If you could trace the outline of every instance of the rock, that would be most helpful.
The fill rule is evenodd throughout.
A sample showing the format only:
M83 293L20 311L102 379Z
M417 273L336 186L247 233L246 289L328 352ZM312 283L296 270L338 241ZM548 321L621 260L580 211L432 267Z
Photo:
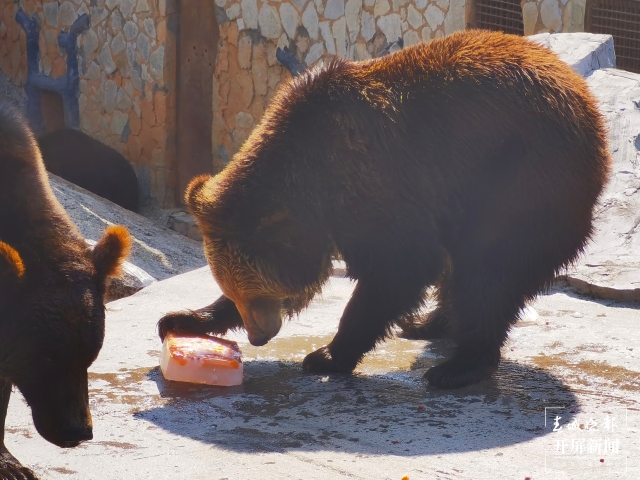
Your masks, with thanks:
M147 0L138 0L137 6L136 8L136 12L148 12L150 9Z
M282 3L280 7L280 17L282 24L282 26L290 39L294 39L296 35L296 31L300 23L300 17L298 13L294 7L290 4L286 3Z
M413 5L409 5L407 12L407 18L408 22L414 29L418 29L422 26L424 22L422 14L416 10Z
M236 3L232 5L232 6L225 10L227 17L230 20L235 20L240 14L241 9L240 5Z
M118 91L116 98L116 108L121 111L129 112L132 107L132 101L130 96L126 93L124 89L120 88Z
M361 32L362 36L367 42L372 39L375 34L376 29L375 28L375 23L374 18L371 14L366 11L362 12L362 19L361 24L362 22Z
M251 35L242 34L238 41L238 61L240 68L247 69L251 68L252 41Z
M335 39L336 50L336 54L342 57L346 57L348 47L347 42L346 21L345 17L340 18L340 19L333 22L332 29L333 38Z
M114 111L117 92L117 87L115 83L111 80L107 80L104 85L104 107L107 113L111 114Z
M150 45L149 38L144 34L139 34L136 42L137 48L141 55L144 60L147 61L149 60L150 50Z
M151 54L150 59L150 73L154 80L160 84L163 84L164 62L164 57L165 51L164 46L160 46Z
M314 40L318 40L319 22L317 12L313 3L310 1L302 16L302 25L306 28L310 38Z
M451 0L450 3L449 9L444 21L444 33L448 35L456 31L465 29L465 14L467 6L466 3L467 0Z
M156 31L154 21L152 18L146 18L143 23L145 31L149 37L155 39L156 37Z
M439 25L441 25L444 19L444 13L437 7L433 3L427 7L427 8L424 14L424 17L432 30L436 30Z
M324 48L322 43L317 43L312 45L308 53L305 58L305 62L307 67L311 67L315 62L321 58L324 52Z
M422 41L424 42L428 42L432 40L433 38L433 33L430 27L426 26L422 29L421 33Z
M50 26L54 27L58 27L58 2L43 3L43 9L46 21Z
M109 278L107 282L104 301L106 303L130 296L155 282L155 279L143 270L128 262L123 262L121 269L121 274L119 278Z
M122 15L126 18L130 16L135 6L135 0L121 0L119 8Z
M99 63L103 66L105 72L110 75L112 73L116 70L116 66L113 60L110 49L109 45L105 43L100 51L98 55L98 59Z
M374 18L378 18L387 13L390 9L391 8L388 0L376 0L374 8Z
M561 11L557 0L542 0L540 7L540 15L544 25L551 33L561 31L562 26Z
M570 65L581 75L586 76L591 72L598 69L611 67L615 67L615 58L613 38L609 35L605 35L586 33L556 34L543 33L529 36L528 39L552 49L564 61Z
M403 35L404 44L403 48L420 43L421 41L420 37L416 31L410 30Z
M327 51L331 55L335 55L336 51L335 42L332 35L329 22L328 21L324 21L319 23L319 27L323 37Z
M67 2L62 3L59 7L58 12L58 20L61 25L65 26L70 27L77 18L77 14L75 6L71 2Z
M273 7L265 3L260 9L258 17L258 22L262 35L267 38L276 39L280 37L282 31L282 27L279 19L277 10Z
M238 112L235 117L236 125L236 126L241 128L248 129L252 127L253 123L253 118L251 114L244 112Z
M538 5L536 1L531 1L524 4L523 9L523 15L524 35L527 36L531 35L535 32L535 28L538 18Z
M450 0L436 0L435 2L438 7L444 12L446 12L449 7L450 3Z
M129 115L118 110L113 112L111 125L111 129L113 133L117 135L121 135L125 126L129 119Z
M428 0L415 0L415 7L420 10L424 9L427 6Z
M351 43L355 43L359 33L360 27L360 17L362 10L362 0L347 0L346 5L345 14L346 18L346 22L349 34L349 39Z
M81 38L86 59L97 49L98 45L98 39L96 34L93 29L89 29Z
M137 25L133 22L131 21L127 21L124 27L124 29L125 35L128 41L130 41L136 37L138 33L138 29Z
M377 21L378 26L386 38L388 42L394 41L402 37L401 20L399 14L391 14L382 17Z
M257 0L242 0L241 3L242 17L246 28L251 29L258 29L258 13Z
M293 0L293 2L298 10L302 12L306 3L309 0Z
M117 55L118 54L126 48L126 42L123 35L122 36L122 32L118 32L118 33L113 39L111 43L111 49L113 53L113 54Z
M335 20L340 18L344 16L345 10L345 0L327 0L326 6L324 12L324 17L331 20Z

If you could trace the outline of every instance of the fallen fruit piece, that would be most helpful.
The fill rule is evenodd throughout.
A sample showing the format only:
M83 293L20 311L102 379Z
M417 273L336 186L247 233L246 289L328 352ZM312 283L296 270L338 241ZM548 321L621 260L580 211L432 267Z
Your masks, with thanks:
M160 358L160 364L163 375L168 380L222 386L233 386L242 384L243 374L242 355L236 343L231 341L209 336L176 336L169 333L165 338Z

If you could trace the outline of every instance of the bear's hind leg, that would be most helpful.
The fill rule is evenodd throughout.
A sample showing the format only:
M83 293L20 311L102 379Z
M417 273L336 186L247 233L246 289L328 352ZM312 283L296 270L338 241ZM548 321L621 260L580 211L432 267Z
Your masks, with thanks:
M212 304L204 308L192 311L173 312L166 315L158 321L158 332L161 340L163 340L167 333L171 332L201 335L212 333L218 335L223 335L229 330L243 328L243 322L241 316L233 302L223 295Z
M437 307L432 311L416 319L410 318L397 324L403 329L398 336L402 338L413 340L423 340L446 339L451 338L451 315L447 308L447 291L449 280L448 274L439 281L435 296L437 300Z

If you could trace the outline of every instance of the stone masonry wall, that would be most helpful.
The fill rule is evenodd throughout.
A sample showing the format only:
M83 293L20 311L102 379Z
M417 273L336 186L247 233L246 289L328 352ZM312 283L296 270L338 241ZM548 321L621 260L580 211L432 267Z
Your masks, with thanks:
M582 32L584 29L584 22L586 7L586 0L523 0L522 4L523 14L524 31L525 35L530 35L540 33L561 33Z
M90 14L91 28L79 37L80 96L79 101L81 130L119 151L134 165L144 198L159 206L173 206L174 200L175 168L175 35L168 31L173 11L167 0L21 0L0 0L0 67L17 85L25 83L27 71L25 35L15 20L16 11L21 6L28 15L37 15L40 26L40 73L57 77L67 72L62 50L57 47L57 37L61 30L67 30L80 14Z
M220 44L214 79L213 107L214 117L213 131L214 163L218 169L223 167L248 136L252 128L260 119L266 106L281 82L290 76L275 58L276 48L287 46L306 67L337 55L358 60L376 57L390 43L402 36L406 46L444 36L456 30L464 29L466 24L466 0L215 0L220 31Z

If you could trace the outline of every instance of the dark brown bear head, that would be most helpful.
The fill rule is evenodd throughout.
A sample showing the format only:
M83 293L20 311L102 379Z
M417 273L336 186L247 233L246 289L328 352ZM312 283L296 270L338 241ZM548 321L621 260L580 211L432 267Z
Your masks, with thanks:
M107 277L116 275L131 245L131 238L124 227L110 227L92 251L75 239L71 239L68 246L75 254L63 261L46 259L33 260L33 254L23 256L10 245L0 242L0 364L1 374L18 387L31 407L36 430L47 440L61 447L72 447L92 437L92 421L89 409L87 369L96 358L101 348L105 332L105 312L102 298Z
M279 332L284 317L293 315L304 309L321 288L329 276L333 246L329 236L321 226L313 224L295 209L275 202L253 202L244 195L241 182L234 182L233 177L239 174L230 167L214 178L207 175L194 178L187 189L185 198L203 233L205 252L213 274L224 294L233 301L242 317L250 342L257 346L264 345Z

